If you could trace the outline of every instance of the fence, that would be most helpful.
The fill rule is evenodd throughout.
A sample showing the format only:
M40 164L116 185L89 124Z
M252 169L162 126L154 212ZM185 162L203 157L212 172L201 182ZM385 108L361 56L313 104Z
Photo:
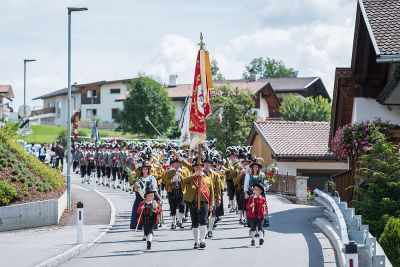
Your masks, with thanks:
M277 173L279 174L275 174L276 179L269 189L269 191L277 193L280 193L293 196L296 196L296 178L297 177L286 174L281 174Z
M334 246L338 256L339 266L343 267L352 266L378 267L392 266L374 237L370 234L368 225L362 225L362 219L361 215L355 215L355 208L348 208L347 202L342 202L339 197L334 197L315 188L316 201L325 206L324 214L325 218L317 218L315 222L328 237Z
M343 201L350 202L353 198L353 189L352 187L355 183L353 176L352 170L348 170L343 172L342 172L332 176L331 178L334 180L336 189L334 190L338 191L340 196Z

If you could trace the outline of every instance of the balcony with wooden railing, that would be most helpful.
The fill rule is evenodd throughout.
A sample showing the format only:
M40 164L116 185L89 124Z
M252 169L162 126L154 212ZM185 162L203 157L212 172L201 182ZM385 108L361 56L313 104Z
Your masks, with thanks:
M55 115L55 107L48 107L46 108L35 110L32 111L31 116L47 115L52 116L50 115Z

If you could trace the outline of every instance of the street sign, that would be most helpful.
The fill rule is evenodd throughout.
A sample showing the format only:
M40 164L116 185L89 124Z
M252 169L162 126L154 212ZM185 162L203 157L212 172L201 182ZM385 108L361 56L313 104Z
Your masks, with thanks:
M30 116L32 111L30 107L27 105L23 106L25 105L23 105L19 107L18 112L19 116L24 117L26 111L26 116L28 117ZM25 108L25 113L24 110L24 106Z

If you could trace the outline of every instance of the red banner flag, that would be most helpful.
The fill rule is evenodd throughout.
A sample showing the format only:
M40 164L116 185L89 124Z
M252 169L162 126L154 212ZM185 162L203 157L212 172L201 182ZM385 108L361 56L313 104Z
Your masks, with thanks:
M205 119L211 114L210 95L210 89L212 85L212 79L207 79L210 67L209 61L209 57L207 52L203 50L199 50L197 57L195 71L191 104L190 115L189 130L191 134L190 147L192 149L199 145L202 141L206 139L206 124Z

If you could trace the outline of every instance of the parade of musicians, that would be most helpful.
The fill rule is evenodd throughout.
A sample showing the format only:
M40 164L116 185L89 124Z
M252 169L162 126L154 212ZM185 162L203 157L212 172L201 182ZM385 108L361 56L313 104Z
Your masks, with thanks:
M367 267L400 267L400 0L360 0L168 1L19 0L1 0L0 5L0 60L0 166L0 267L99 266L176 266Z

